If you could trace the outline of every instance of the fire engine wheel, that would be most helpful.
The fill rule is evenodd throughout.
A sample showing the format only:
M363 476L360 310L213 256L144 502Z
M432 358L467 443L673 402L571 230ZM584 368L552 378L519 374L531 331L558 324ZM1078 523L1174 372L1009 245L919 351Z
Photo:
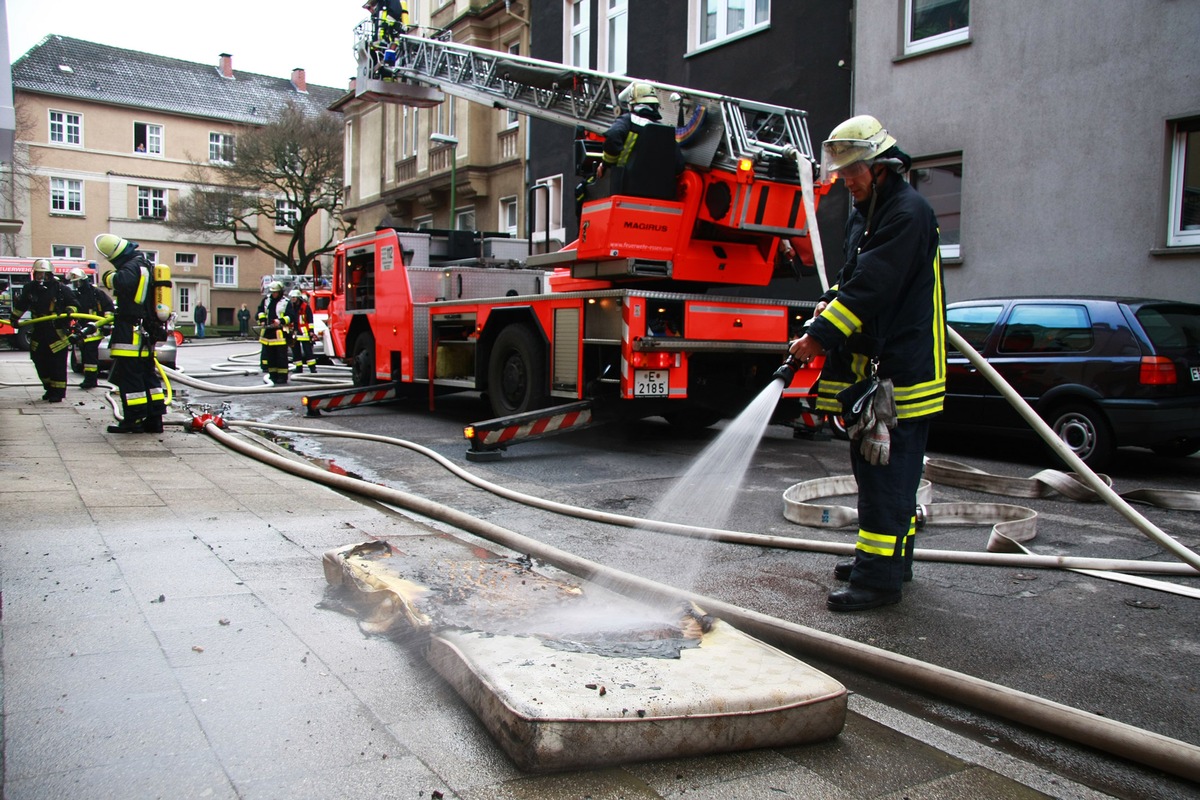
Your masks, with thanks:
M372 335L367 333L361 335L356 339L350 363L352 379L355 386L367 386L375 383L375 343Z
M497 416L505 416L535 409L544 405L546 394L545 360L536 336L529 328L521 325L512 325L501 331L492 350L489 364L487 393L492 411Z

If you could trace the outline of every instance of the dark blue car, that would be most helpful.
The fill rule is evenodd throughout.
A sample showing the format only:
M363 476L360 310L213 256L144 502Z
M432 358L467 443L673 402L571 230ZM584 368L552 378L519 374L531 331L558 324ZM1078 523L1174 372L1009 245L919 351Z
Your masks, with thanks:
M1109 465L1118 446L1145 446L1161 456L1182 457L1200 451L1200 304L1129 297L1083 297L982 298L948 305L947 323L986 358L1082 460L1095 470ZM948 351L946 412L935 423L938 430L1037 435L1002 396L959 351Z

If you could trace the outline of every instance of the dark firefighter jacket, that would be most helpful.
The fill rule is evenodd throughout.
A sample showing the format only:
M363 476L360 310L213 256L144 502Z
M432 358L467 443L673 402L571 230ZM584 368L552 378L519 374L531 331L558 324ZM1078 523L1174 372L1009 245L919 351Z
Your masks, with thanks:
M74 292L67 286L56 279L44 284L39 280L32 280L25 284L14 302L14 317L18 317L28 310L32 318L68 313L78 311L78 300ZM37 323L31 327L29 335L31 339L50 347L52 351L56 352L66 347L67 318Z
M817 409L838 414L842 411L835 395L867 376L871 352L878 353L878 376L893 379L898 417L907 420L941 412L945 388L945 308L939 252L939 235L935 216L927 201L900 176L891 172L877 192L876 206L868 222L870 200L856 204L847 226L845 261L836 286L823 298L829 305L811 325L809 332L827 351L818 387Z
M602 160L606 165L624 167L637 145L641 129L649 123L661 123L661 115L657 108L646 104L640 104L635 107L635 112L625 112L616 119L605 133ZM680 149L677 145L674 149L676 174L680 173L684 166L684 158Z
M100 316L104 316L113 312L114 304L111 298L103 291L88 281L80 281L75 292L79 298L79 312Z
M291 303L284 297L274 297L269 294L260 302L257 314L257 320L261 327L260 336L260 343L264 345L287 345L285 330L290 322L289 311Z
M153 356L154 341L145 331L147 304L152 301L153 281L152 266L143 253L133 250L117 257L111 262L115 268L111 281L116 307L113 331L110 341L110 353L115 358L147 358Z

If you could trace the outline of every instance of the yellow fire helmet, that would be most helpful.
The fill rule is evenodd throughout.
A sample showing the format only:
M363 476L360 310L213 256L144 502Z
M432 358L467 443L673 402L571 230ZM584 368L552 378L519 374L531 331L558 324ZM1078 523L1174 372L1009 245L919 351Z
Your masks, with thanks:
M32 272L36 275L39 273L53 273L53 267L49 259L40 258L35 260L32 266Z
M100 234L95 239L95 245L97 249L104 257L110 261L122 254L133 245L126 240L113 234Z
M77 283L85 281L87 277L83 269L78 267L70 269L69 276L70 282Z
M885 151L897 144L895 140L875 117L868 115L859 115L843 122L836 127L822 144L822 156L821 175L827 179L833 173L859 161L870 162Z

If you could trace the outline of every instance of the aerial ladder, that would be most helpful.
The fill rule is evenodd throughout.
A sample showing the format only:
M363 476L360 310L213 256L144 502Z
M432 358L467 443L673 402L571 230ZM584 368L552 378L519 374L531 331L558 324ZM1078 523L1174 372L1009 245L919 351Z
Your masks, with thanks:
M793 240L801 252L813 253L823 291L828 288L816 227L806 224L815 218L815 196L828 191L829 185L814 185L815 162L805 111L672 85L559 64L445 40L405 35L396 38L395 66L383 67L380 45L373 37L369 20L355 30L358 67L354 93L361 99L426 107L442 102L446 94L602 135L622 112L620 93L633 82L651 84L658 96L664 121L672 121L687 165L680 207L657 215L676 238L656 236L654 245L630 248L612 247L613 233L628 230L624 223L635 215L643 225L654 226L657 218L642 204L585 208L580 230L593 232L592 241L581 241L532 264L550 267L588 263L587 267L574 266L575 277L619 281L625 278L658 278L707 284L766 285L773 275L775 252L763 243L776 246L779 238ZM671 219L683 211L683 225Z

